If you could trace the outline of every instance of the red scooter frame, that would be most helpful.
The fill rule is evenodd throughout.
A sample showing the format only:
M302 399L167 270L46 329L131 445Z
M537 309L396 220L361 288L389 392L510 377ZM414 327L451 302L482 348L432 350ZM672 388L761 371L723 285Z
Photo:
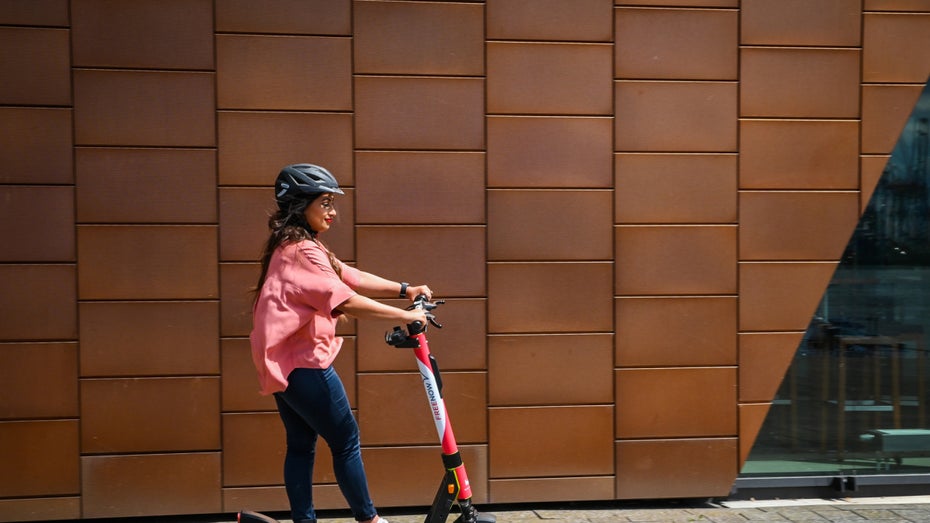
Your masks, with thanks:
M424 523L445 523L453 505L457 501L461 513L454 523L496 523L496 518L492 515L479 513L472 503L472 492L464 464L459 452L442 394L442 381L437 362L430 352L426 335L427 325L418 321L407 325L407 330L397 327L385 335L385 342L397 348L408 348L413 349L442 447L442 460L446 471ZM426 311L428 322L438 328L443 328L431 312L445 301L429 302L425 295L419 295L407 310L417 309ZM278 521L262 514L250 511L238 512L237 522L242 523L279 523Z

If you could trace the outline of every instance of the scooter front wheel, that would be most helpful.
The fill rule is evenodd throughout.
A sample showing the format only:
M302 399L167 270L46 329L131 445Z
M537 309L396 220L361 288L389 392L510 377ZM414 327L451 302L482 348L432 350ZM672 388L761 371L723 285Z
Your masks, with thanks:
M472 517L466 518L460 515L455 521L455 523L496 523L496 518L494 515L490 514L476 512Z
M471 502L470 500L459 500L459 506L461 513L454 523L496 523L496 517L491 514L480 513Z

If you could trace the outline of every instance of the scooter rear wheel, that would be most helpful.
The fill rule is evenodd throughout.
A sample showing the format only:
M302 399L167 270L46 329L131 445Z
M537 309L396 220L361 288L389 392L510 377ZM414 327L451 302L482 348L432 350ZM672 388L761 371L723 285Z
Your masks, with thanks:
M242 511L238 513L237 519L238 523L281 523L277 520L256 512L248 511Z

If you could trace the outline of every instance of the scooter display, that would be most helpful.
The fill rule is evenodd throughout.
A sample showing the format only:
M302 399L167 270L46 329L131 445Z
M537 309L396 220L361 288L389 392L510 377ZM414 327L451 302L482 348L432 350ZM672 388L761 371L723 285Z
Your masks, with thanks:
M472 491L464 464L458 448L442 394L442 379L436 359L431 353L426 335L428 325L418 321L407 325L405 329L399 326L384 335L386 343L396 348L413 350L442 448L442 460L445 472L424 523L445 523L453 507L457 502L460 514L454 523L496 523L494 515L480 513L472 502ZM407 310L425 310L428 322L437 328L442 328L432 311L446 302L442 300L431 302L421 294ZM237 518L238 523L281 523L274 519L254 511L240 511Z

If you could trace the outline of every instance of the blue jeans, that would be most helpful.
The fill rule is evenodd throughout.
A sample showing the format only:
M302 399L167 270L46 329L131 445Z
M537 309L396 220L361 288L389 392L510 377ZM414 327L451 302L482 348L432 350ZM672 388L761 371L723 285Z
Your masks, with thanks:
M370 497L360 449L359 429L350 407L343 385L334 367L324 369L297 368L289 376L287 390L274 394L280 416L285 426L287 447L284 468L284 480L293 519L296 523L315 522L316 518L312 498L312 479L317 438L322 436L332 451L334 472L339 486L356 520L361 521L371 519L377 514Z

